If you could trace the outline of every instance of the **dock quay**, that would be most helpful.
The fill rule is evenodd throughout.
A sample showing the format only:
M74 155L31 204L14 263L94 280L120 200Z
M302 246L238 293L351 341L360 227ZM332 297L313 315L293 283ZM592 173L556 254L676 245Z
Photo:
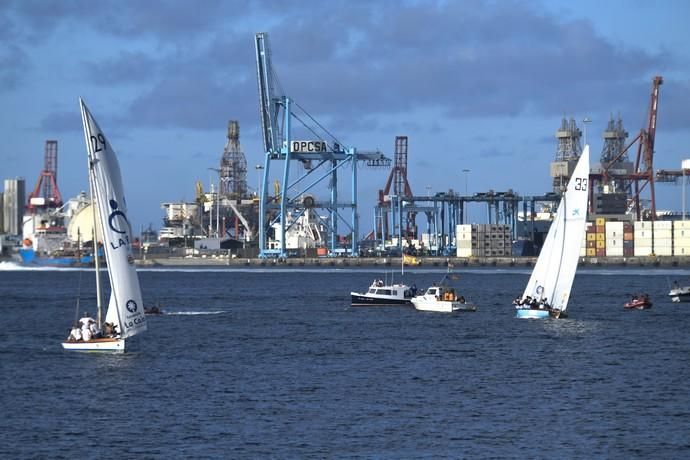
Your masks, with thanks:
M326 268L389 267L400 267L402 261L400 257L362 257L356 258L340 257L292 258L282 259L272 258L235 258L222 255L202 257L170 257L137 259L136 264L141 267L210 266L252 267L322 267ZM450 265L453 269L489 267L533 267L537 257L470 257L466 258L456 257L419 257L416 265L405 265L405 269L432 268L446 268ZM597 267L690 267L690 256L646 256L642 257L580 257L580 266Z

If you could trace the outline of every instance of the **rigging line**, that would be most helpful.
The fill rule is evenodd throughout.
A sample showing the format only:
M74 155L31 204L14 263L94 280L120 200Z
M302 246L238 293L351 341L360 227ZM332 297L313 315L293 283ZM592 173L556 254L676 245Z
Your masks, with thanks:
M344 144L333 134L329 131L323 126L315 119L302 107L296 102L293 103L304 112L310 119L326 133L335 141L336 141L342 145Z
M79 312L80 306L81 284L82 284L82 269L79 270L78 290L76 303L75 316L74 322L77 323L78 319Z

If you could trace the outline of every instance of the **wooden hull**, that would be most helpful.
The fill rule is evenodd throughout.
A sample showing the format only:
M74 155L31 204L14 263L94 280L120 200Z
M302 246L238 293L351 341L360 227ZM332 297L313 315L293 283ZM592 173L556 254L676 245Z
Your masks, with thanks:
M62 345L65 350L88 352L125 352L125 339L105 338L95 339L87 341L68 341L62 342Z

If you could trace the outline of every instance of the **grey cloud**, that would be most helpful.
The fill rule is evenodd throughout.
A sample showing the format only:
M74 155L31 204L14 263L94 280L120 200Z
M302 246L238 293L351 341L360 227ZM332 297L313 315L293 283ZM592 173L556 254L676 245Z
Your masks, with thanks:
M10 45L0 49L0 92L6 91L10 91L18 87L22 81L22 76L30 66L29 59L25 51L19 47L14 45Z

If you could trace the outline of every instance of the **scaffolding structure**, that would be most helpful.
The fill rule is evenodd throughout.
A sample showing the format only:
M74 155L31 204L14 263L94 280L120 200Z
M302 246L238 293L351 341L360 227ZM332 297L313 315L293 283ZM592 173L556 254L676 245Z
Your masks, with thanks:
M240 198L247 195L247 164L245 156L241 149L239 140L240 130L238 121L234 120L229 120L228 127L227 140L221 161L220 170L220 194L232 198Z

